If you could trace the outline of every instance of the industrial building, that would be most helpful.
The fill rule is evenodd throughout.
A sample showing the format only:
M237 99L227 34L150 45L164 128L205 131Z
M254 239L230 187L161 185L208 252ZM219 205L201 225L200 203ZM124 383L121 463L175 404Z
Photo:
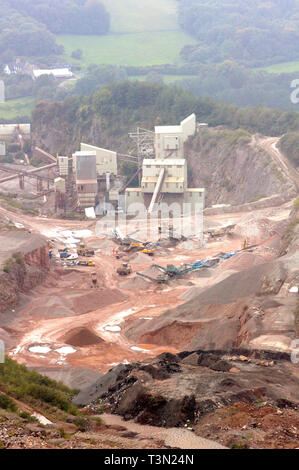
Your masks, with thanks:
M73 74L69 68L61 68L59 69L34 69L32 72L32 78L35 79L45 75L48 76L50 75L57 79L68 79L73 77Z
M95 206L95 202L99 204L98 213L104 213L107 209L107 203L112 203L117 207L119 195L119 190L122 185L118 177L117 153L112 151L81 142L80 148L81 150L73 154L73 169L75 178L78 197L79 208ZM59 166L61 177L66 170L66 157L58 157Z
M97 173L98 177L107 177L104 175L108 174L112 176L117 176L118 171L117 164L117 153L113 151L108 150L91 145L83 143L81 143L81 151L92 151L96 153L96 161Z
M0 157L2 157L6 155L6 145L4 141L0 141Z
M64 178L59 177L54 179L54 188L55 192L66 193L66 182Z
M21 134L23 138L29 138L31 134L31 128L30 124L0 124L0 139L3 138L9 138L17 136Z
M126 212L136 212L136 203L142 203L150 214L159 208L159 204L163 203L169 206L176 203L183 209L184 204L189 204L192 210L195 210L196 206L204 207L204 200L205 190L202 188L188 188L187 166L187 162L184 157L184 144L188 138L196 133L196 117L194 113L185 119L177 126L156 126L154 143L156 159L144 159L142 165L142 176L140 188L126 188Z
M57 159L58 163L59 175L63 177L64 177L68 176L69 170L69 160L67 156L58 156Z
M76 187L78 198L78 208L94 207L97 203L98 187L97 177L96 162L96 152L88 151L78 151L73 154L73 166L75 175Z
M175 203L182 209L187 203L194 211L197 206L204 207L204 200L205 190L201 188L188 188L187 162L184 156L184 143L197 132L196 114L192 114L175 126L155 126L155 132L148 131L151 135L152 147L156 158L144 158L137 173L142 174L139 188L129 188L122 184L118 174L118 164L117 159L119 155L115 152L81 142L80 151L73 153L73 169L75 178L79 209L97 206L96 213L100 214L105 213L110 204L117 206L124 206L119 203L119 193L125 190L125 211L131 213L136 212L136 203L142 204L149 213L155 212L162 202L164 207ZM59 171L61 177L68 173L68 164L67 157L58 157ZM133 160L133 156L124 156Z
M196 117L194 113L182 121L180 125L170 126L155 126L155 154L157 159L164 159L170 157L176 159L184 158L184 144L189 137L195 134L196 130Z

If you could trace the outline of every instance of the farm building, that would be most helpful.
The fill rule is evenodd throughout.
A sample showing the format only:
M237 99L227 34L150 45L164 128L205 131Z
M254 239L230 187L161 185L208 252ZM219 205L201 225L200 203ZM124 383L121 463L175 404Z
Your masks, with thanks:
M52 75L54 78L59 79L68 79L73 77L73 74L70 69L66 68L63 68L59 69L35 69L32 71L32 75L33 79L36 79L42 76L47 75Z

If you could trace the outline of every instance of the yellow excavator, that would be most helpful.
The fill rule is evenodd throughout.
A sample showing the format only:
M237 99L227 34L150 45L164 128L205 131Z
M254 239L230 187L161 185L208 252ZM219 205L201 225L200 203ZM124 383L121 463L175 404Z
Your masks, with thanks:
M141 253L144 253L150 256L153 256L155 252L155 250L154 249L150 249L146 248L142 250L141 249Z
M78 249L77 250L77 254L80 256L87 256L87 257L95 255L94 254L94 250L88 249L86 248L85 244L81 243Z

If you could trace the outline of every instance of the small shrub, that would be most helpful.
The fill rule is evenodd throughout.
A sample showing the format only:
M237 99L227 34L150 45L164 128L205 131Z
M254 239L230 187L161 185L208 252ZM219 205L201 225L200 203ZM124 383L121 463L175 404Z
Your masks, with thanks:
M29 412L24 411L19 413L19 416L29 422L38 422L37 418L31 415Z
M0 394L0 408L14 412L18 411L17 410L16 404L14 402L11 398L6 395Z

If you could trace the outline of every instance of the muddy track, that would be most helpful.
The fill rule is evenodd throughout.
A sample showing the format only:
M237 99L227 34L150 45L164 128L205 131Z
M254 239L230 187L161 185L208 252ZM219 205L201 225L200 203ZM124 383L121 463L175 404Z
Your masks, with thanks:
M278 143L281 139L278 137L263 137L261 138L255 137L255 143L265 150L266 152L270 154L282 172L286 175L288 179L292 181L295 186L298 191L299 189L299 175L294 167L287 157L284 156L278 147Z

